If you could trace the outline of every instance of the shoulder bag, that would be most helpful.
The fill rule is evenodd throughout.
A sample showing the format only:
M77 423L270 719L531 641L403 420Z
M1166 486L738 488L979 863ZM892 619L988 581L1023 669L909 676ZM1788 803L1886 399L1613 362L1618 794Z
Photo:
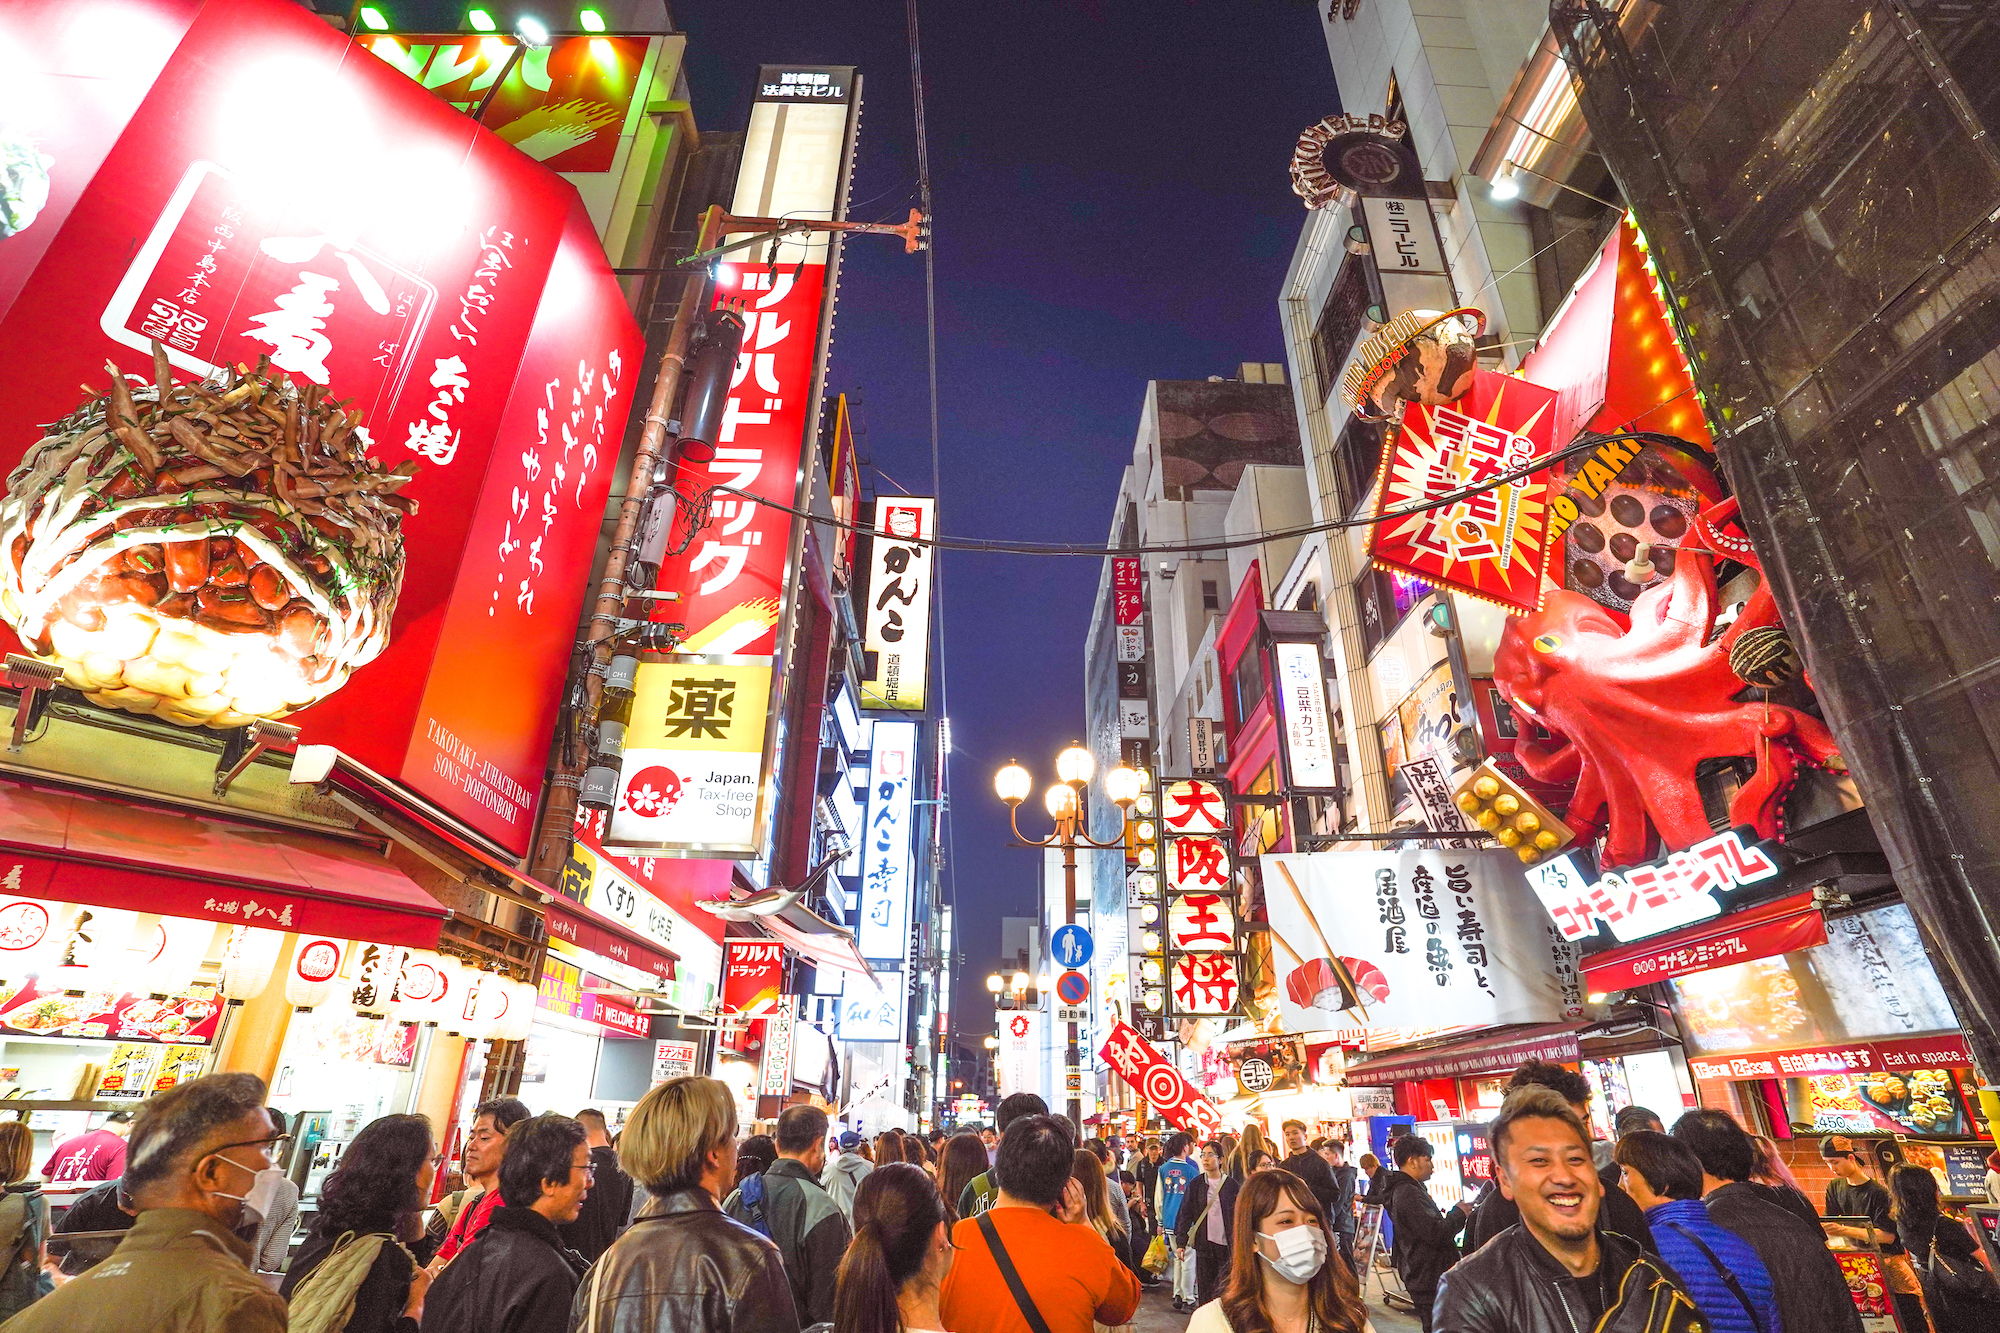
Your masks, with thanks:
M1956 1261L1944 1256L1936 1242L1935 1226L1929 1239L1929 1255L1924 1270L1924 1277L1946 1304L1975 1303L2000 1303L2000 1283L1976 1258Z
M1681 1235L1700 1251L1750 1318L1752 1326L1760 1333L1770 1333L1767 1321L1759 1312L1738 1279L1722 1262L1712 1249L1694 1232L1680 1223L1666 1222L1668 1227Z
M292 1333L340 1333L351 1318L356 1297L385 1244L401 1244L386 1232L359 1234L344 1232L331 1252L295 1287L289 1301L289 1327ZM415 1258L410 1256L414 1272Z
M989 1212L978 1215L977 1223L991 1253L1019 1309L1033 1333L1050 1333L1050 1329L1026 1289L1016 1268L1002 1242Z

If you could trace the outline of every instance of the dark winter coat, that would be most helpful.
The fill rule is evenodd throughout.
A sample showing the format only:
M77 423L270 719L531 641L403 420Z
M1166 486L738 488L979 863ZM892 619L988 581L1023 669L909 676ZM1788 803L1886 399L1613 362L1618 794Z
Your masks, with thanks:
M555 1224L530 1208L503 1205L495 1209L484 1229L450 1261L426 1293L422 1333L549 1333L564 1326L579 1282L587 1266L581 1257L563 1246Z
M1698 1199L1664 1201L1646 1212L1661 1257L1674 1269L1716 1333L1783 1333L1783 1321L1776 1304L1771 1276L1747 1241L1717 1224Z
M384 1243L356 1291L349 1320L343 1327L345 1333L417 1333L417 1321L404 1317L415 1268L411 1255L395 1243ZM332 1254L345 1230L328 1235L316 1225L293 1258L278 1292L289 1302L296 1288Z
M1308 1149L1286 1158L1281 1164L1283 1169L1289 1171L1304 1181L1327 1216L1331 1226L1338 1230L1341 1225L1338 1203L1339 1187L1328 1164L1314 1151ZM1353 1222L1350 1193L1349 1206L1346 1211L1348 1228L1352 1229Z
M782 1156L762 1173L764 1215L771 1239L778 1246L802 1326L833 1320L836 1273L852 1234L847 1218L802 1162ZM750 1220L737 1192L725 1205L726 1213L747 1224Z
M697 1187L647 1199L638 1216L593 1268L571 1307L567 1328L572 1332L584 1328L592 1303L597 1307L596 1333L798 1333L800 1326L786 1271L776 1246L763 1235L723 1214L707 1191Z
M557 1229L565 1246L579 1254L588 1262L594 1262L609 1246L623 1228L630 1213L635 1188L634 1181L619 1168L615 1149L606 1144L590 1150L594 1172L589 1190L575 1222L558 1225Z
M1433 1333L1706 1333L1706 1322L1671 1270L1632 1240L1614 1233L1599 1232L1600 1262L1596 1274L1580 1279L1572 1276L1525 1228L1520 1225L1509 1227L1443 1275L1434 1303ZM1601 1321L1591 1317L1594 1303L1605 1310Z
M1828 1249L1824 1232L1762 1197L1762 1188L1742 1181L1718 1187L1703 1199L1712 1219L1750 1244L1770 1274L1783 1327L1791 1333L1861 1333L1862 1322L1837 1261Z
M1424 1185L1399 1168L1389 1172L1381 1190L1381 1202L1393 1227L1392 1265L1413 1297L1437 1291L1441 1277L1459 1258L1454 1239L1465 1226L1468 1214L1455 1206L1448 1216L1441 1212Z

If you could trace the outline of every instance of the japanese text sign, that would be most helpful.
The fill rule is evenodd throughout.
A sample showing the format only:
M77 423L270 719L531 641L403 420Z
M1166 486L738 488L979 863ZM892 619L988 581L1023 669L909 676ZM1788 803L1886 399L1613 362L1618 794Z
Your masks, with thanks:
M1272 644L1278 708L1283 724L1284 750L1290 791L1337 791L1338 777L1320 648L1315 642L1281 641Z
M907 954L914 791L918 730L916 723L876 720L873 729L868 800L863 840L863 868L856 947L864 958L901 959Z
M1369 528L1369 555L1377 565L1526 614L1540 609L1549 554L1546 468L1436 507L1417 509L1443 496L1488 483L1552 451L1556 392L1483 368L1475 372L1473 387L1455 403L1433 407L1407 403L1400 427L1393 435L1376 504L1377 522Z
M415 791L501 846L525 849L641 342L583 206L568 185L300 8L270 0L209 0L197 6L78 0L58 8L72 31L120 32L149 54L126 80L56 78L67 42L25 43L29 86L60 89L62 135L42 144L58 154L65 186L0 262L0 473L79 403L78 384L104 386L106 357L137 371L157 337L182 379L269 355L275 373L351 404L373 458L420 465L401 496L417 503L400 527L402 579L386 647L349 685L295 716L305 744L332 746Z
M1042 1092L1037 1072L1040 1063L1042 1039L1047 1016L1043 1013L1017 1010L1000 1013L998 1038L999 1088L1002 1098L1021 1092Z
M1116 1023L1098 1056L1157 1111L1178 1128L1206 1138L1221 1129L1222 1115L1213 1102L1189 1082L1169 1059L1126 1022Z
M1111 562L1114 611L1114 624L1119 627L1140 624L1144 604L1142 574L1142 561L1137 557L1112 557Z
M754 851L763 792L762 769L771 669L766 660L712 662L677 660L641 663L637 672L631 722L628 727L618 798L611 815L607 848L675 846L741 851Z
M1295 970L1309 977L1337 961L1360 987L1370 1029L1433 1026L1442 1012L1454 1022L1481 1026L1569 1019L1578 978L1573 946L1561 940L1534 908L1517 859L1507 850L1413 850L1265 855L1262 860L1266 885L1295 884L1297 892L1271 891L1266 900L1273 935L1296 944L1323 939L1334 959L1304 959ZM1290 976L1280 993L1285 1026L1297 1032L1349 1026L1310 1002L1321 987L1292 984Z
M1448 272L1442 254L1435 225L1425 200L1369 197L1361 201L1370 248L1381 274L1444 274Z
M725 940L726 958L724 971L722 1002L724 1011L759 1014L775 1006L783 989L784 944L776 941L748 940Z
M1597 934L1600 920L1619 941L1639 940L1673 928L1720 915L1724 896L1733 890L1778 879L1781 869L1765 847L1745 840L1737 830L1727 830L1654 863L1605 873L1594 881L1581 872L1572 854L1554 858L1529 870L1529 883L1566 940L1587 940Z
M760 1095L782 1097L791 1092L794 1034L798 997L788 994L779 997L776 1005L763 1021L763 1045L758 1088Z
M1215 1015L1234 1014L1237 1010L1240 987L1238 960L1234 954L1210 953L1188 953L1172 957L1169 970L1169 985L1176 1013L1195 1015Z
M907 1014L908 991L902 971L881 971L871 979L861 973L849 972L843 974L843 990L839 1003L838 1036L843 1042L877 1041L901 1044L904 1039L904 1026Z
M935 537L935 502L932 498L880 497L876 502L871 574L865 617L864 643L868 672L860 687L862 708L920 710L925 706L928 666L928 638L934 549L918 540Z
M1193 836L1167 839L1164 850L1167 887L1170 893L1201 892L1230 892L1232 887L1231 858L1226 840L1217 836Z
M1174 835L1223 833L1228 827L1229 819L1227 801L1221 788L1214 782L1182 779L1165 783L1162 795L1161 822L1167 833Z
M1228 899L1216 893L1191 893L1176 898L1169 906L1167 940L1171 949L1191 953L1233 952L1236 948L1234 913Z

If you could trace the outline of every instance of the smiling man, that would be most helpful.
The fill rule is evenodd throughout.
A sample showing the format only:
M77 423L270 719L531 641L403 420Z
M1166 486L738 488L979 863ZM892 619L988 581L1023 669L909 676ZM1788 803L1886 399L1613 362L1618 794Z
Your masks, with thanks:
M1588 1134L1570 1106L1552 1089L1529 1085L1509 1094L1490 1132L1499 1187L1518 1208L1520 1219L1442 1276L1432 1323L1438 1333L1571 1333L1580 1328L1602 1333L1693 1333L1707 1325L1670 1270L1631 1239L1598 1226L1603 1187L1594 1167Z

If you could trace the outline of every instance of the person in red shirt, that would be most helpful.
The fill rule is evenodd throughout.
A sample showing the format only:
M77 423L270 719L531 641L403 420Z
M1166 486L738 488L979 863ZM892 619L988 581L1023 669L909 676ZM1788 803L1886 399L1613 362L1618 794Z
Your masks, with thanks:
M122 1176L126 1155L126 1138L131 1129L132 1112L113 1111L102 1126L70 1139L56 1147L41 1169L46 1183L51 1185L82 1181L103 1181Z
M1102 1236L1088 1224L1082 1187L1071 1178L1074 1144L1068 1121L1048 1115L1030 1115L1013 1120L1002 1139L995 1167L998 1199L986 1213L959 1221L951 1234L956 1256L939 1294L942 1325L954 1333L1026 1333L1034 1326L1023 1306L1031 1304L1050 1333L1093 1333L1093 1323L1117 1326L1130 1322L1140 1300L1140 1284Z
M492 1214L501 1204L497 1186L508 1130L531 1117L527 1106L515 1098L495 1098L477 1105L464 1145L461 1164L462 1174L483 1192L460 1203L454 1222L435 1255L438 1262L449 1261L485 1227Z

